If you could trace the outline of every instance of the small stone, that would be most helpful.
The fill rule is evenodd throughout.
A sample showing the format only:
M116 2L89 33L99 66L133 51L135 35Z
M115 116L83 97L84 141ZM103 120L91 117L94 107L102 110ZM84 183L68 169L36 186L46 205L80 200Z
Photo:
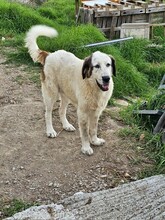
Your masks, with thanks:
M33 187L31 187L30 190L35 190L35 188Z
M103 178L107 178L107 175L102 175L99 177Z
M121 180L120 183L125 183L125 181L123 180Z
M131 180L135 181L139 179L138 178L137 176L133 176L135 177L131 177Z
M53 182L51 182L47 185L50 187L54 186L53 185Z
M59 188L60 184L55 182L53 185L55 188Z
M129 173L125 172L124 177L129 178L131 177Z

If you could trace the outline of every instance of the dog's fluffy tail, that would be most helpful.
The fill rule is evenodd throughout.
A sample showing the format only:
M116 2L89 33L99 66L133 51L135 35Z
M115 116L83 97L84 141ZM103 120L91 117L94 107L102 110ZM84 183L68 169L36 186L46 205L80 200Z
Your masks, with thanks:
M25 40L25 47L27 47L30 55L34 62L41 62L39 63L44 64L46 57L48 54L49 53L41 50L40 50L37 44L37 39L39 36L56 37L58 34L58 32L53 28L43 25L34 25L36 26L32 26L28 32L27 32Z

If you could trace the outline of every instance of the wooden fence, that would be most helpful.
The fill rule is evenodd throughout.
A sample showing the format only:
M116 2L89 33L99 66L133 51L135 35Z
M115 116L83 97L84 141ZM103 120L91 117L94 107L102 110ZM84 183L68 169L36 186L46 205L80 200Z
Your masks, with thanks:
M157 0L152 0L148 3L143 1L129 0L111 0L113 1L105 0L97 0L95 1L82 1L77 14L77 22L84 23L91 23L95 25L110 39L119 38L120 34L121 25L124 23L149 23L151 27L153 24L158 24L165 23L165 3L161 2Z

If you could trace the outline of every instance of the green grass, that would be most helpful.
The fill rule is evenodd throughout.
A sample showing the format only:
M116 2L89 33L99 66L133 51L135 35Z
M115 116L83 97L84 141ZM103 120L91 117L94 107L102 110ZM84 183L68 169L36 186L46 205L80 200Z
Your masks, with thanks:
M38 8L38 12L43 16L52 20L55 20L58 24L62 25L71 26L75 24L75 8L74 1L70 0L54 1L56 0L51 0L47 1Z
M147 82L148 80L150 86L157 88L160 83L160 81L165 72L165 65L163 61L165 60L165 38L163 43L160 45L156 45L151 41L139 39L135 39L128 42L123 43L121 48L120 48L122 56L130 62L133 66L137 68L137 70L143 74L147 79Z
M26 32L32 25L39 24L46 24L52 26L58 26L57 24L55 25L55 22L46 18L42 17L36 10L29 7L27 7L18 3L11 3L7 2L9 1L1 0L0 5L0 26L1 34L2 34L9 31L9 33L18 34Z
M140 147L145 150L144 151L146 155L153 163L152 169L148 168L142 171L139 175L140 178L150 176L151 174L154 175L162 173L165 173L165 144L162 143L161 137L161 133L154 135L152 133L155 126L159 118L146 116L141 116L133 112L137 110L141 109L141 105L143 102L142 98L136 102L120 112L120 115L124 122L124 123L129 125L129 128L124 129L120 131L120 135L123 137L132 137L136 138L137 142L136 144L141 146ZM165 94L157 94L157 96L155 96L151 95L147 100L145 109L161 109L162 107L162 103L164 106L165 98ZM143 133L144 136L143 141L140 141L140 137Z
M124 58L128 60L135 66L138 68L142 66L145 62L145 52L146 48L149 43L149 41L144 39L135 39L128 41L124 42L120 48L121 53Z
M161 134L159 134L153 135L148 128L147 130L145 126L141 126L141 127L135 124L127 128L121 129L118 135L124 138L129 138L134 137L136 140L135 146L139 149L140 148L145 156L151 162L152 166L148 168L142 170L139 174L139 178L141 178L148 177L152 175L156 175L164 173L165 175L165 144L162 144L161 139ZM142 140L139 139L143 136Z
M28 203L21 200L13 199L14 200L4 201L0 200L0 210L1 214L0 218L2 217L3 219L11 216L28 208L35 205L39 205L36 203Z

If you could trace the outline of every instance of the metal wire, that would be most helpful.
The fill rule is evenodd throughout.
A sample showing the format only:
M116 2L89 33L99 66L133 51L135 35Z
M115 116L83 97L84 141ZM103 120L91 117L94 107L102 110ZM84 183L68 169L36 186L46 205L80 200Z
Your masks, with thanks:
M90 44L82 46L82 47L87 48L87 47L102 46L107 45L120 42L133 39L133 37L129 37L125 38L117 39L114 40L102 42Z

